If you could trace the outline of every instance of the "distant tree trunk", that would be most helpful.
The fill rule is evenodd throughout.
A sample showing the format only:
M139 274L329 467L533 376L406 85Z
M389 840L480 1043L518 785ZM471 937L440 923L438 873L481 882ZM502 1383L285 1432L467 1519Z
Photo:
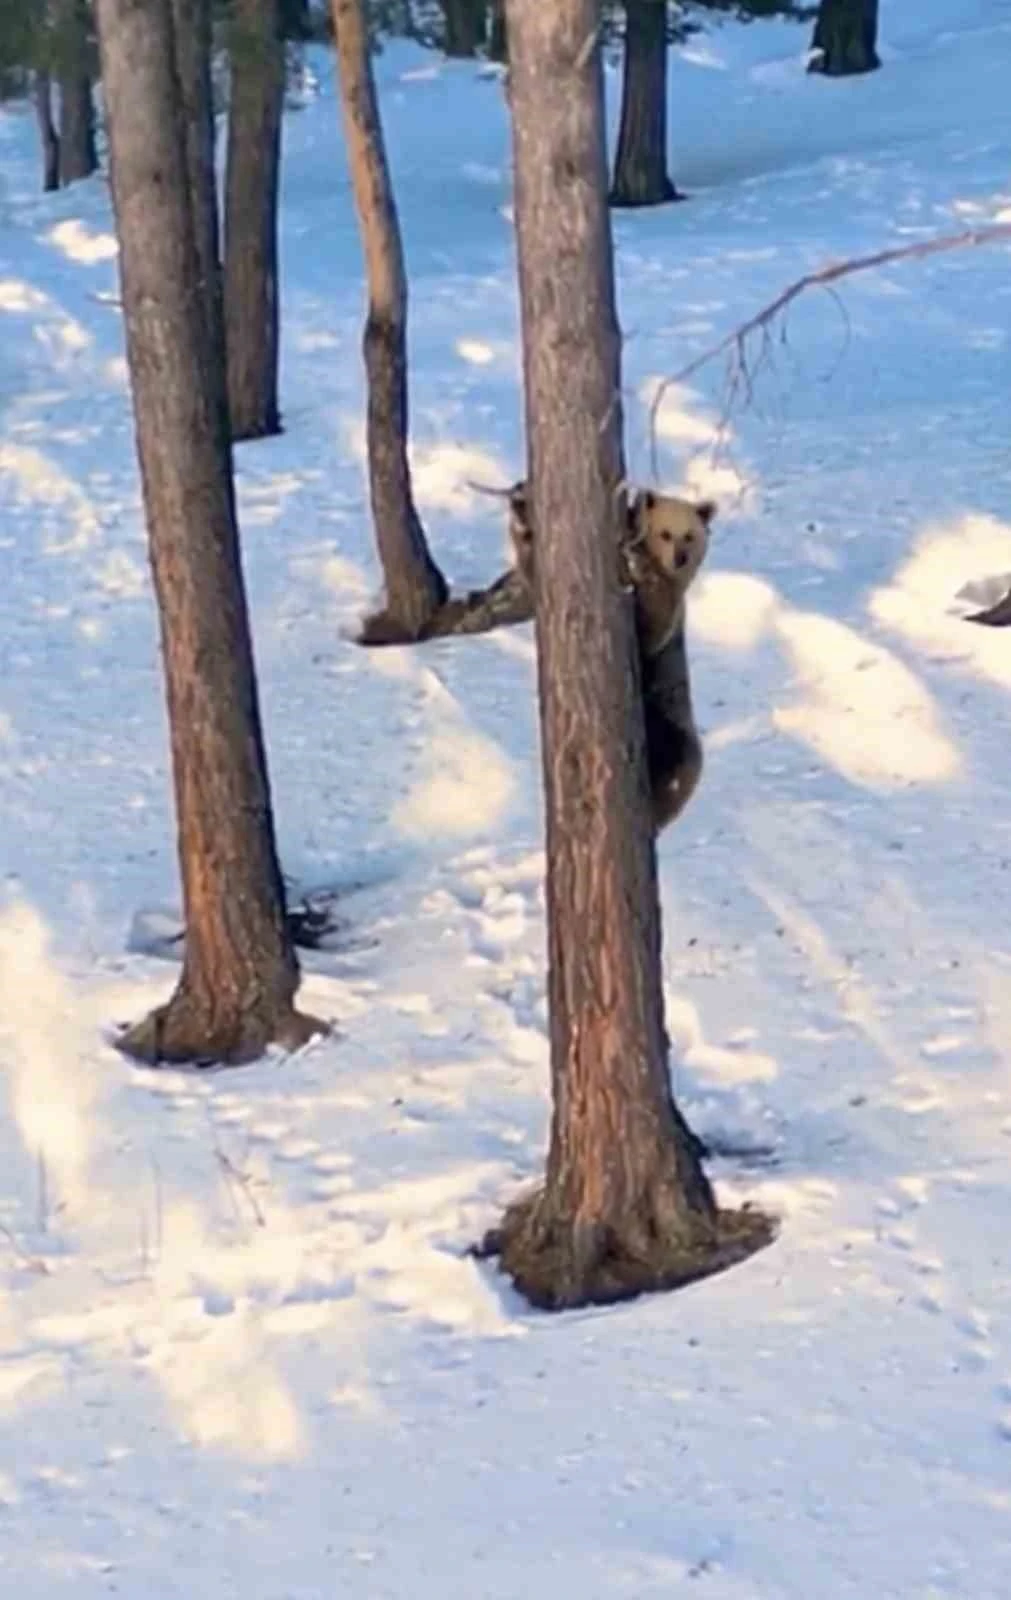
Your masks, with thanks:
M658 205L680 198L667 170L667 85L668 51L666 0L625 0L626 21L621 119L611 196L612 205L630 207Z
M413 640L448 595L445 580L432 559L413 498L407 450L408 430L407 360L407 284L399 224L385 150L362 0L332 0L346 142L366 265L369 301L363 344L367 381L367 444L372 511L386 591L385 620Z
M490 0L490 11L488 27L488 54L491 60L505 64L508 55L506 31L505 0Z
M443 50L448 57L473 58L485 41L486 19L485 0L442 0L444 22L443 37Z
M59 17L59 173L61 187L90 177L98 167L90 55L89 18L86 0L64 0Z
M553 1113L545 1186L516 1205L486 1242L529 1300L547 1309L601 1302L678 1284L717 1270L769 1238L768 1223L718 1213L693 1137L675 1106L667 1069L655 848L649 808L643 716L632 605L621 582L622 479L620 357L607 200L599 0L508 0L513 145L527 423L537 544L535 591L547 839L548 977Z
M185 157L194 216L200 272L200 287L205 313L208 346L213 355L219 409L226 405L225 353L223 295L215 156L216 142L212 79L212 25L210 0L172 0L177 65L184 117Z
M877 51L878 0L820 0L811 49L821 53L810 62L809 71L831 76L855 75L869 72L881 67Z
M97 0L122 288L140 467L165 666L186 927L184 964L180 984L167 1004L121 1037L121 1048L147 1062L240 1062L259 1056L272 1041L295 1047L319 1026L294 1011L298 969L285 921L239 546L228 440L215 401L214 353L208 349L196 229L190 188L171 0Z
M59 140L53 117L51 76L47 70L37 70L34 76L34 95L43 159L43 188L47 193L58 189L60 181L60 153Z
M231 66L226 179L224 293L229 410L233 440L267 437L280 431L278 395L279 330L278 268L278 211L281 138L285 84L285 53L278 0L234 0L231 21Z

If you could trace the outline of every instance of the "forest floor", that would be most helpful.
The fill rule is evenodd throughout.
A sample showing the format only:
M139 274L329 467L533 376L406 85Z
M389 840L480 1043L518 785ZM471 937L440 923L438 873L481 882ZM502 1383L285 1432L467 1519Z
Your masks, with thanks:
M157 950L179 915L167 742L105 181L42 197L30 109L0 111L0 1282L0 1575L20 1599L531 1600L689 1595L727 1600L1007 1600L1011 1555L1011 637L960 621L959 591L1011 570L1011 275L1006 247L905 263L802 299L728 416L720 362L659 410L659 478L716 494L722 514L689 625L708 767L698 798L660 848L676 1090L698 1132L735 1154L712 1164L721 1195L755 1200L782 1218L779 1242L743 1267L678 1295L553 1319L532 1312L466 1248L542 1165L548 1115L540 781L531 629L368 654L347 639L378 587L362 463L361 264L328 59L313 54L317 86L287 118L283 204L284 437L237 451L242 529L284 870L301 884L344 888L338 948L305 957L305 1004L341 1031L298 1057L207 1076L132 1070L107 1043L112 1029L168 993L176 970ZM715 24L672 58L670 131L684 206L615 216L632 474L650 478L648 402L656 384L818 264L1011 216L1009 0L889 0L880 74L846 83L805 76L806 27ZM504 550L503 508L466 485L514 480L524 461L506 108L495 74L392 46L377 61L411 277L412 420L417 493L438 560L462 588L497 575Z

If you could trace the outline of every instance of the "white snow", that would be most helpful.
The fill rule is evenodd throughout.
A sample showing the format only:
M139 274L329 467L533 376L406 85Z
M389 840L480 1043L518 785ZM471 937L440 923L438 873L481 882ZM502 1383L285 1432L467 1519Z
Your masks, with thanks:
M763 355L750 405L717 363L663 401L656 440L662 481L720 495L715 547L691 615L696 692L710 754L701 793L661 848L670 1021L685 1112L716 1147L720 1193L757 1200L783 1218L779 1242L742 1268L683 1293L555 1319L535 1315L464 1249L541 1167L548 1117L539 759L531 630L398 652L362 653L346 637L377 589L362 458L361 262L328 60L319 52L285 128L283 438L237 451L244 544L284 869L306 885L344 885L345 939L305 961L305 1005L337 1020L339 1036L298 1056L210 1077L131 1070L108 1045L111 1030L169 992L176 968L140 950L172 949L177 883L166 734L105 180L43 197L30 107L0 110L0 1060L0 1566L4 1592L31 1600L240 1596L245 1600L529 1600L694 1594L717 1600L1005 1600L1011 1579L1011 820L1011 638L961 621L1011 569L1008 249L996 248L895 266L801 299ZM856 83L813 81L802 72L809 30L781 23L713 26L673 59L670 130L685 206L616 217L631 472L650 476L649 405L659 379L676 372L800 274L829 260L1009 215L1008 0L888 0L882 72ZM392 46L377 61L411 277L412 415L418 494L437 556L461 588L498 574L504 545L503 507L468 484L511 482L524 467L506 110L496 75Z

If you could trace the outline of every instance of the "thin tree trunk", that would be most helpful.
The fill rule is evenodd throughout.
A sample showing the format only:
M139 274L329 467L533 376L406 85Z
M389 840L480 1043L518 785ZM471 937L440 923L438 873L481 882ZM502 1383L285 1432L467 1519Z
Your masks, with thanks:
M666 1060L656 859L649 805L643 711L632 606L621 582L623 478L620 360L608 211L598 0L508 0L514 160L527 424L537 545L535 595L547 836L548 978L553 1114L545 1185L513 1208L485 1243L532 1302L548 1309L607 1301L688 1281L727 1265L770 1236L767 1222L720 1214L699 1163L697 1144L674 1105Z
M64 0L59 19L59 174L61 187L88 178L98 167L90 53L88 9L85 0Z
M332 0L346 142L366 265L369 301L363 343L367 382L367 443L371 504L386 592L385 616L414 639L448 595L445 580L432 559L413 498L407 450L408 418L406 328L408 294L399 224L385 150L362 0Z
M215 156L216 142L212 76L212 25L210 0L172 0L176 56L184 119L185 155L196 232L201 296L204 306L208 346L213 355L219 409L227 405L223 300Z
M877 49L878 0L821 0L812 41L812 50L819 53L811 59L809 70L829 76L855 75L869 72L881 67Z
M508 56L505 11L505 0L490 0L490 13L488 29L488 54L491 60L502 63L506 63Z
M285 920L238 537L228 442L215 401L214 353L208 349L195 221L190 189L171 0L97 0L123 299L141 476L164 655L186 929L182 980L168 1004L122 1036L121 1048L145 1061L239 1062L257 1057L272 1042L296 1046L319 1026L293 1010L299 973Z
M668 51L666 0L625 0L626 20L621 118L610 203L628 208L658 205L680 198L667 170L667 85Z
M231 23L231 68L226 181L224 294L229 408L233 440L267 437L280 431L278 392L279 334L278 266L278 212L281 139L285 85L285 53L278 0L234 0Z
M47 70L37 70L34 76L34 96L43 160L43 188L47 193L58 189L60 181L60 153L59 140L53 117L51 76Z

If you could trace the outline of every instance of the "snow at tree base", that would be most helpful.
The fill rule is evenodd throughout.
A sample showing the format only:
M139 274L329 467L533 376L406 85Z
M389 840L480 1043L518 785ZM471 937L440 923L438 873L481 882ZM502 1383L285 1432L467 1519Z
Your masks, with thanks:
M708 750L701 791L660 845L667 995L678 1093L727 1203L751 1199L781 1218L778 1242L740 1268L680 1293L553 1319L530 1311L468 1248L542 1167L548 1108L540 772L531 627L404 650L363 651L348 639L378 587L362 455L361 260L327 52L310 54L318 88L286 116L283 192L283 437L237 449L240 514L284 871L301 887L341 888L342 935L305 961L304 1005L340 1030L296 1057L208 1075L133 1069L108 1040L173 988L180 925L168 748L105 179L43 196L32 108L0 111L0 1039L5 1095L0 1152L0 1575L12 1598L486 1600L694 1595L722 1600L1005 1600L1011 1586L1011 637L961 620L1011 569L1008 248L908 261L801 298L733 389L719 361L665 396L658 416L658 477L720 499L712 552L689 613L695 692ZM684 366L804 272L844 257L1011 218L1011 5L1005 0L891 0L882 7L881 72L846 82L805 73L810 24L713 22L671 58L672 170L689 203L615 217L632 477L650 481L649 402L657 381ZM410 272L415 487L435 553L459 589L502 570L504 509L469 483L510 483L525 470L506 109L497 74L390 45L376 65Z

